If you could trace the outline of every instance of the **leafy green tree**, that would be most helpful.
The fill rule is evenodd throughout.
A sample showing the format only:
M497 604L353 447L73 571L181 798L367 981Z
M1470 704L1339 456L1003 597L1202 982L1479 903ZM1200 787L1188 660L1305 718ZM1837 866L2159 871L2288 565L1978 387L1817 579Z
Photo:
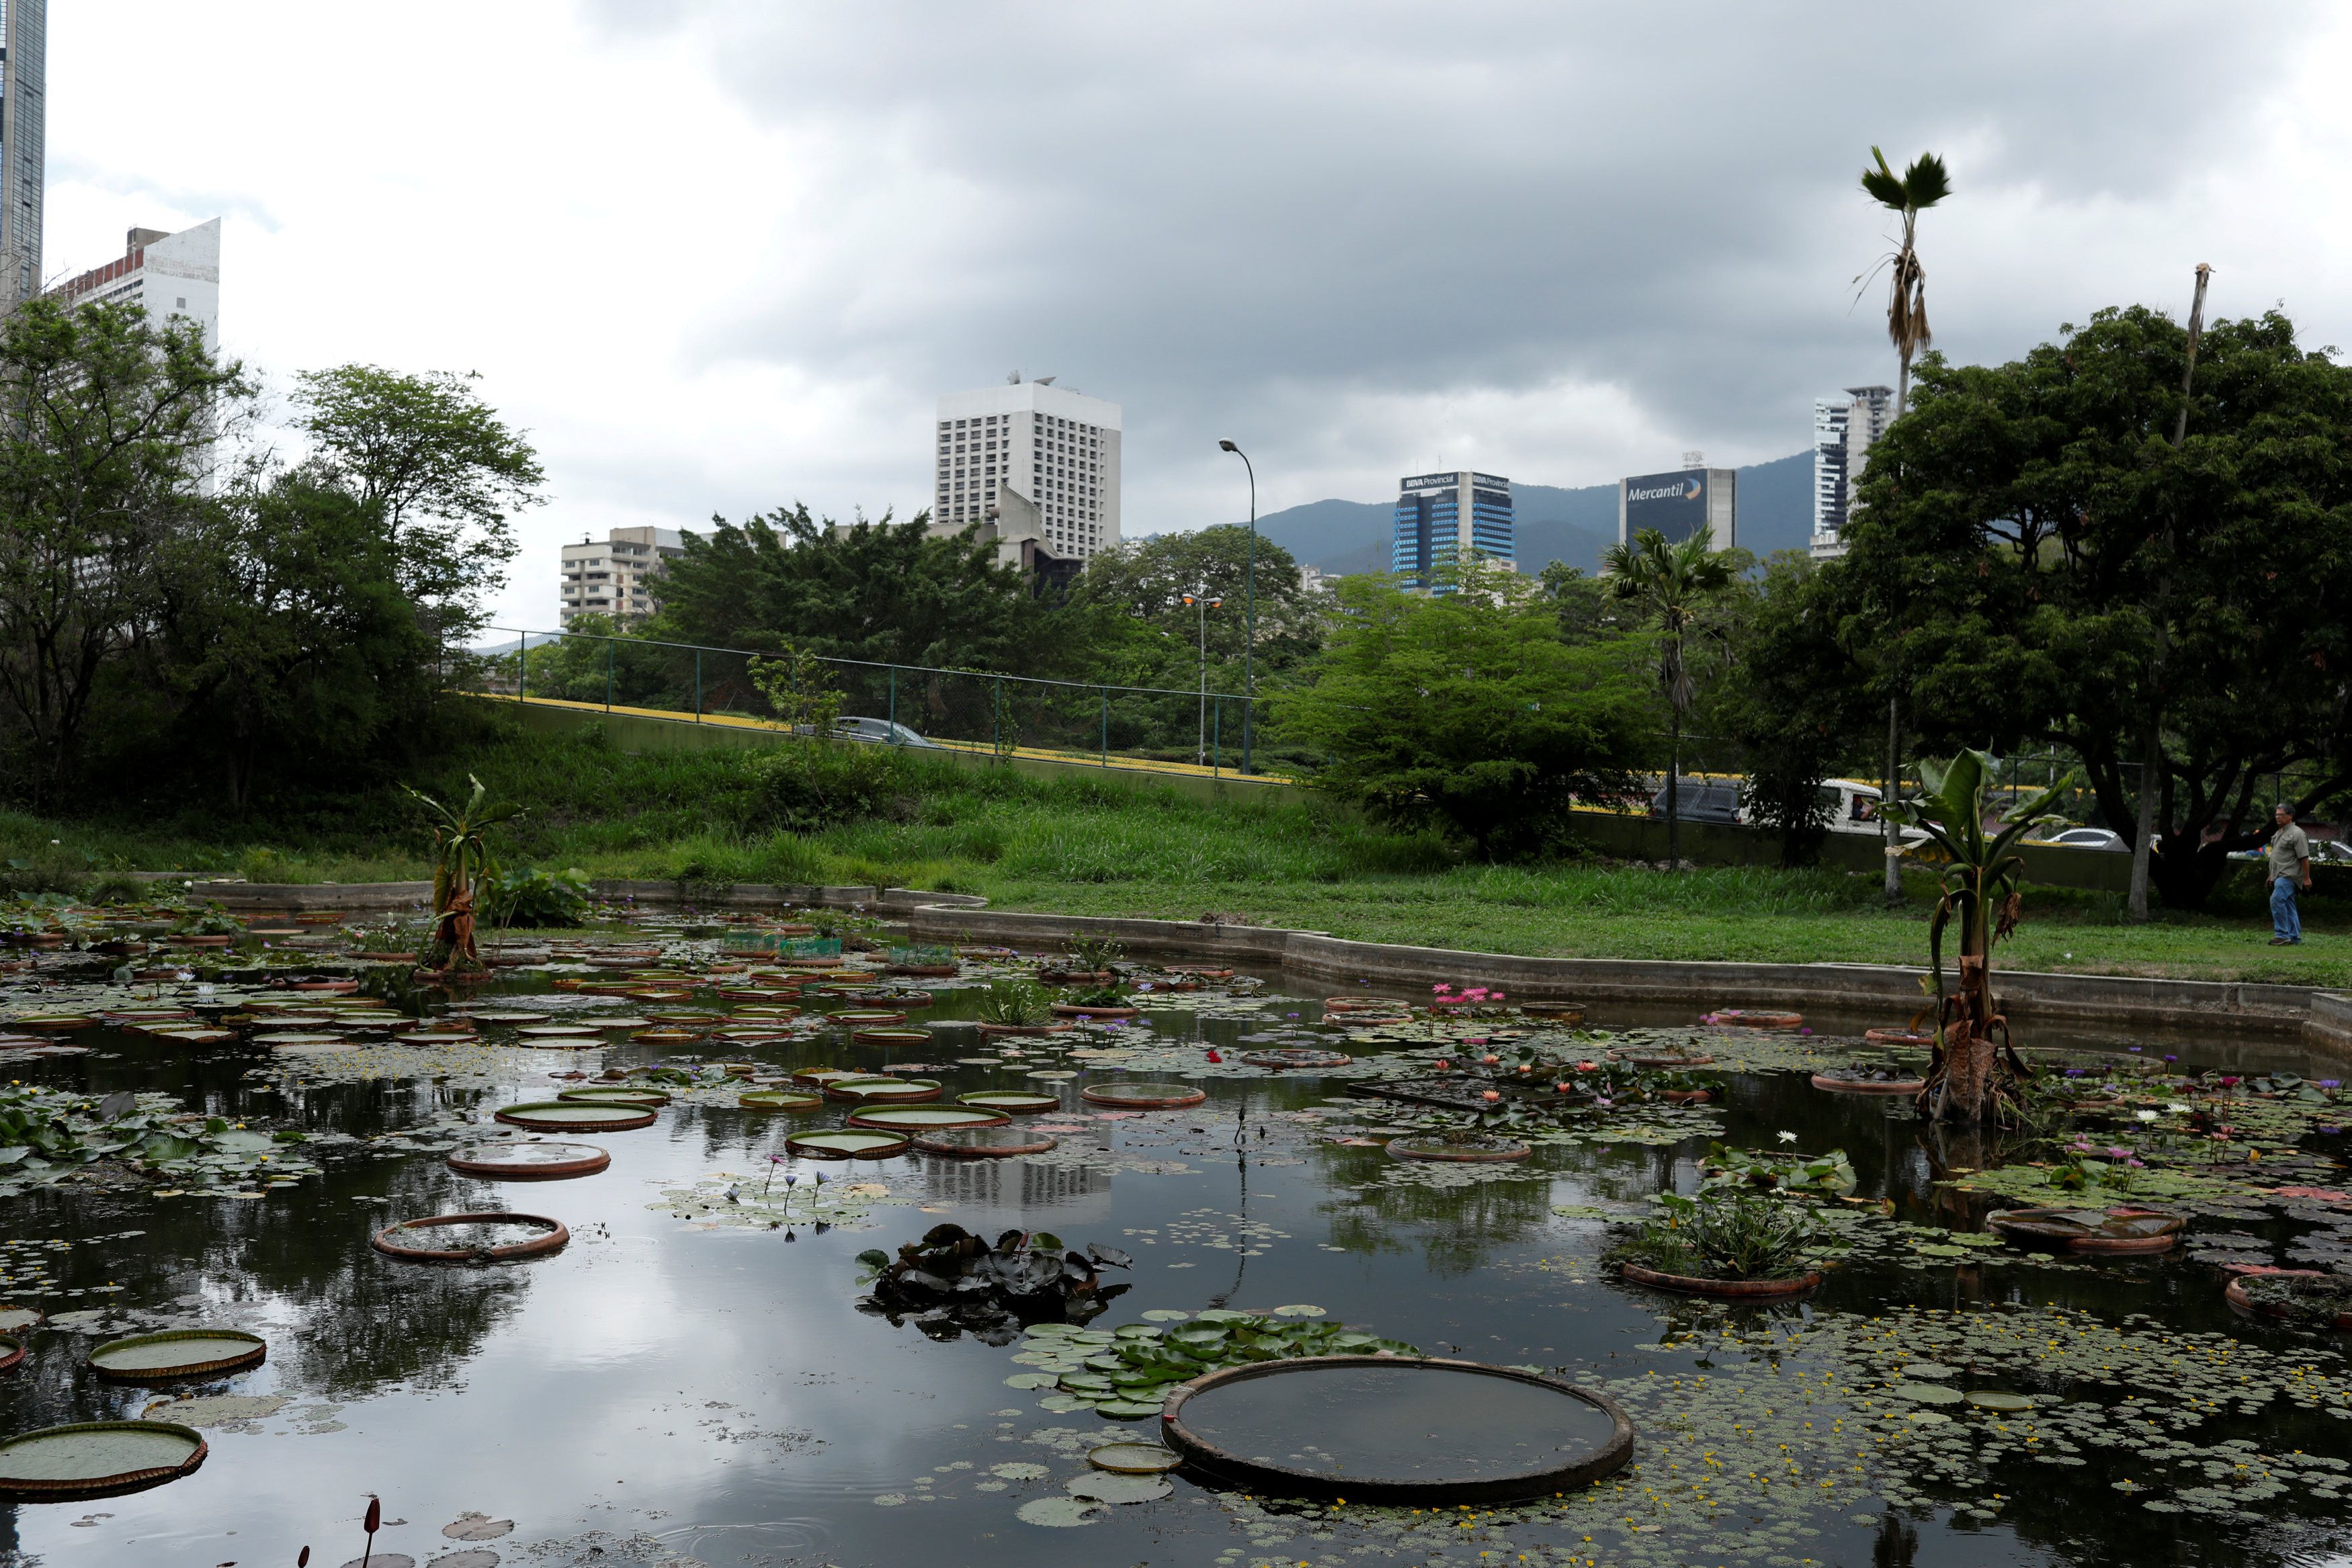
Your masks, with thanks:
M1611 596L1609 578L1589 575L1581 570L1556 560L1546 564L1537 579L1541 595L1552 604L1559 617L1562 641L1581 643L1612 640L1629 635L1626 617Z
M77 309L47 297L25 303L0 322L0 709L14 775L36 804L62 794L99 697L122 660L148 641L165 601L165 570L173 544L205 509L202 487L216 446L251 390L238 363L215 363L191 322L152 323L140 307L95 305Z
M2153 878L2168 906L2200 906L2234 850L2259 842L2269 777L2294 775L2299 810L2326 806L2352 789L2352 724L2343 682L2352 651L2352 369L2299 346L2284 314L2215 323L2201 340L2187 440L2172 445L2187 347L2185 329L2158 311L2112 308L2008 366L1961 367L1925 361L1918 404L1874 447L1848 555L1823 573L1842 601L1849 642L1900 642L1923 740L1954 746L2058 745L2080 758L2104 820L2122 832L2158 835ZM2163 739L2157 821L2137 822L2135 725L2154 713ZM2169 649L2160 690L2147 684L2158 620Z
M330 785L344 782L430 729L438 646L397 584L397 547L378 515L344 492L298 473L233 487L172 543L163 612L157 620L152 692L168 694L177 707L173 722L174 759L184 769L201 758L213 760L230 812L245 811L266 775Z
M1744 776L1742 803L1751 823L1780 835L1783 866L1799 866L1818 860L1832 810L1821 788L1848 759L1862 755L1868 743L1874 704L1864 674L1838 639L1838 620L1822 590L1821 567L1801 550L1770 556L1745 601L1727 672L1706 716L1738 745Z
M1102 617L1085 607L1055 603L1040 596L1030 575L995 560L995 544L971 528L946 536L931 531L924 513L901 525L889 517L839 526L798 505L734 524L717 517L708 538L688 536L684 557L669 563L662 612L646 631L681 643L762 653L791 645L806 653L874 664L1054 676L1083 673ZM994 695L971 680L932 674L896 684L899 717L925 729L953 716L982 736L992 732L983 707ZM882 710L886 670L842 669L845 714L871 715ZM759 703L746 672L705 670L713 702Z
M293 394L297 427L310 440L321 479L348 490L361 505L380 515L399 549L400 587L415 603L431 609L453 638L478 624L480 597L503 582L502 567L516 552L511 514L543 502L544 474L524 434L509 428L475 390L476 373L403 373L374 366L352 364L299 374Z
M1230 524L1121 541L1091 559L1073 598L1103 610L1105 623L1123 622L1147 634L1141 645L1180 644L1198 654L1199 626L1194 608L1182 602L1187 594L1222 600L1222 612L1208 617L1207 645L1211 664L1241 664L1245 637L1245 591L1250 547L1248 529ZM1255 544L1256 663L1261 675L1288 668L1314 654L1321 637L1318 595L1305 590L1295 557L1262 536Z
M1667 794L1669 865L1680 867L1678 791L1684 726L1697 694L1686 646L1693 634L1732 587L1740 563L1733 551L1712 550L1708 535L1700 532L1672 545L1655 529L1643 529L1630 542L1612 546L1604 556L1611 600L1627 607L1657 633L1657 680L1669 711L1670 737Z
M1485 859L1535 852L1556 841L1575 800L1616 798L1640 788L1632 769L1644 759L1646 723L1644 695L1620 649L1564 644L1552 607L1538 600L1528 580L1474 560L1460 565L1457 591L1435 596L1409 593L1388 577L1342 578L1326 649L1306 670L1307 685L1276 693L1269 701L1268 729L1284 740L1328 758L1312 786L1362 804L1385 821L1410 827L1441 825L1460 832Z

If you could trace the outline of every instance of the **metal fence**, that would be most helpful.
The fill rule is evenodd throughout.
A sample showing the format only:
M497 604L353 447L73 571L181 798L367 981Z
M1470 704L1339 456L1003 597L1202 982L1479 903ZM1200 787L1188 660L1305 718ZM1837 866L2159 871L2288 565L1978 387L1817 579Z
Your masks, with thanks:
M941 748L1137 769L1286 782L1255 756L1245 776L1242 766L1252 698L1232 694L1049 680L984 672L820 658L830 684L840 692L840 716L878 719ZM484 631L514 635L520 645L502 653L480 654L460 688L520 702L773 730L789 727L752 678L751 660L781 658L781 653L710 647L601 633L491 627Z

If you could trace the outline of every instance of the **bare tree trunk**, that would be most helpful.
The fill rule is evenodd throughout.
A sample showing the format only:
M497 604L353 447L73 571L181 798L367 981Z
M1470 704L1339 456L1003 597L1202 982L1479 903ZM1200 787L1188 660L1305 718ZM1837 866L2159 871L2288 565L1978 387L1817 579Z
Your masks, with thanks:
M1900 732L1898 699L1890 696L1887 712L1887 747L1880 812L1885 864L1884 894L1888 905L1899 904L1903 901L1898 824L1891 810L1900 797Z
M2137 925L2149 919L2147 894L2162 765L2162 685L2168 642L2162 615L2169 587L2168 570L2158 582L2151 616L2156 645L2150 662L2146 737L2133 846L2127 918ZM2196 269L2192 308L2189 323L2181 402L2170 443L2177 453L2184 444L2203 308L2211 267L2200 263ZM2172 530L2168 517L2165 543L2169 547Z
M1679 870L1679 823L1678 802L1680 712L1670 701L1670 768L1667 789L1668 845L1668 870Z
M2160 704L2151 702L2143 749L2142 769L2134 824L2127 915L2132 924L2146 923L2149 917L2148 894L2154 823L2158 810L2159 772L2163 757L2160 729Z

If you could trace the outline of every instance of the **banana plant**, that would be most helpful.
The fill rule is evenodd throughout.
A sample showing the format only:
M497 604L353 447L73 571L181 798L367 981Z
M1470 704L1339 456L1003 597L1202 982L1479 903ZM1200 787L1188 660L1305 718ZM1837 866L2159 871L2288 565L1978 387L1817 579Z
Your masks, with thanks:
M2022 1119L2018 1083L2032 1074L2017 1054L1991 988L1993 946L2014 929L2019 918L2023 861L2016 847L2032 831L2064 821L2048 810L2076 780L2072 773L2015 811L1992 834L1985 828L1987 784L1995 777L1996 760L1984 751L1962 750L1947 763L1920 759L1923 793L1886 808L1898 821L1921 829L1949 859L1940 871L1940 899L1929 925L1931 969L1937 1021L1933 1059L1916 1103L1929 1121L2011 1124ZM1943 950L1947 931L1957 924L1959 940L1957 990L1945 991Z
M456 812L412 787L403 787L440 821L434 830L434 911L437 915L445 911L457 892L472 890L480 878L496 869L487 841L487 830L523 814L525 808L515 802L487 802L488 789L470 773L471 793L464 806Z

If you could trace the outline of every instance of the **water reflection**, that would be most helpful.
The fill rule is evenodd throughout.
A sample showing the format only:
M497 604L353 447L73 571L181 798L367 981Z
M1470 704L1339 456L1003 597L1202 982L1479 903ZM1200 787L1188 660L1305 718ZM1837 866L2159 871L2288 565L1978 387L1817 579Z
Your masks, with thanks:
M1604 1228L1553 1215L1554 1205L1622 1206L1696 1183L1706 1141L1539 1148L1527 1176L1451 1187L1387 1181L1383 1151L1316 1144L1313 1128L1280 1119L1337 1092L1328 1081L1213 1079L1196 1120L1075 1121L1057 1162L929 1160L875 1168L904 1197L851 1227L771 1231L680 1218L660 1196L726 1171L752 1185L787 1130L781 1118L681 1103L649 1130L590 1138L614 1154L611 1170L580 1181L519 1186L458 1176L433 1152L333 1151L325 1177L255 1199L37 1190L0 1211L7 1237L72 1239L56 1266L55 1314L118 1302L179 1322L238 1323L270 1339L268 1365L197 1389L285 1396L285 1413L213 1437L215 1458L185 1482L96 1507L111 1517L76 1529L82 1508L0 1509L0 1548L82 1564L289 1563L306 1542L329 1565L360 1554L355 1520L371 1490L401 1520L380 1544L425 1561L446 1548L439 1526L472 1508L518 1519L509 1562L536 1542L578 1542L546 1561L684 1553L715 1563L740 1561L1027 1563L1045 1551L1070 1562L1205 1561L1245 1540L1275 1557L1276 1525L1234 1522L1185 1483L1169 1502L1111 1511L1080 1534L1045 1535L1013 1511L1085 1469L1080 1443L1110 1427L1099 1416L1040 1410L1036 1392L1006 1387L1013 1353L858 1313L856 1253L908 1241L945 1218L983 1234L1017 1224L1132 1251L1135 1288L1102 1322L1132 1322L1145 1310L1311 1303L1378 1333L1483 1358L1620 1375L1801 1361L1801 1333L1824 1312L2046 1301L2263 1341L2220 1305L2209 1272L2174 1259L2075 1269L1857 1267L1808 1305L1730 1311L1658 1298L1607 1282L1592 1264ZM163 1088L217 1113L367 1137L551 1089L543 1061L503 1089L427 1082L262 1084L243 1075L260 1060L247 1049L188 1051L143 1037L92 1030L90 1055L26 1067L24 1075L87 1089ZM1800 1075L1735 1075L1722 1138L1756 1146L1792 1129L1807 1151L1845 1148L1864 1197L1891 1198L1901 1218L1951 1226L1981 1201L1933 1184L1988 1154L1921 1131L1895 1107L1812 1091ZM1955 1528L1935 1510L1816 1518L1821 1538L1757 1537L1757 1555L1896 1564L2118 1558L2060 1498L2052 1517ZM576 1239L560 1257L489 1269L404 1266L367 1249L372 1229L415 1214L514 1207L564 1218ZM94 1337L70 1327L43 1331L25 1370L0 1382L0 1423L8 1430L136 1411L151 1395L100 1384L79 1363ZM826 1040L734 1052L773 1065L875 1064L877 1052ZM1161 1036L1232 1043L1259 1021L1181 1016L1145 1026ZM2229 1064L2294 1065L2298 1052L2259 1040L2213 1042ZM1351 1554L1364 1537L1319 1542L1300 1521L1283 1560ZM500 986L566 1014L634 1005L552 997L528 977ZM2162 1551L2190 1562L2231 1562L2241 1549L2186 1535ZM943 1073L952 1091L1038 1081L961 1064ZM994 1464L1038 1461L1047 1475L980 1490ZM620 1040L594 1060L626 1066L656 1052ZM948 992L933 1015L968 1016L970 1002ZM1696 1336L1715 1343L1664 1352L1635 1347Z

